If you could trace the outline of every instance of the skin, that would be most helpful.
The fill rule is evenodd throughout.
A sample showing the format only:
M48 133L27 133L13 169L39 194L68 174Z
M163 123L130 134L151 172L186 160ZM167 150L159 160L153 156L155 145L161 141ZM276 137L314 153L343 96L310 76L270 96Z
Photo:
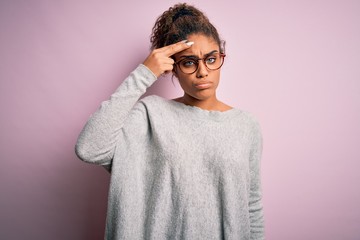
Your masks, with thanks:
M207 54L214 51L220 52L219 46L214 40L213 38L205 36L201 34L193 34L188 36L187 40L195 43L189 47L185 42L181 42L157 49L153 50L144 62L143 64L146 66L158 77L163 73L172 71L179 80L179 82L184 92L183 96L173 100L187 105L199 107L199 108L210 111L226 111L231 109L232 107L218 100L216 94L216 90L218 86L220 78L220 69L216 70L208 70L203 61L200 61L197 71L192 74L184 74L176 65L174 69L174 62L179 60L186 56L195 56L198 58L202 58ZM171 57L172 55L175 61Z

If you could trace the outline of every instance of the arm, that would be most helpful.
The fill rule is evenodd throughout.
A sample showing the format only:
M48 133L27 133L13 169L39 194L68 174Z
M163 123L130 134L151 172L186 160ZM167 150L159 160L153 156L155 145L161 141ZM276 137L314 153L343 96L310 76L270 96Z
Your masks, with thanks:
M265 238L264 233L264 222L262 201L261 182L260 169L260 165L262 153L262 137L261 130L259 125L256 121L253 130L253 137L252 146L250 154L250 197L249 203L250 225L250 230L251 240L261 240Z
M129 115L131 110L142 95L146 92L147 88L154 83L158 76L173 69L174 60L169 57L176 53L182 51L192 46L183 41L161 48L153 50L143 63L134 71L130 75L120 86L108 101L104 101L98 110L93 114L84 127L78 139L75 149L77 156L81 159L87 162L103 165L110 165L115 151L115 147L122 128L125 121Z
M112 95L109 100L103 102L98 110L90 117L79 136L76 144L75 151L79 158L87 162L104 165L110 164L114 153L117 138L124 123L131 110L140 97L145 93L147 88L153 84L157 78L148 68L141 64L132 72Z

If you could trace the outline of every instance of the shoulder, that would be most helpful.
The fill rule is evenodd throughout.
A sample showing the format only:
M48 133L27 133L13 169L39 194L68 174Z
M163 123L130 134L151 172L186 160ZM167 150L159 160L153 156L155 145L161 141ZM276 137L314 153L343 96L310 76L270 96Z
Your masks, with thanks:
M236 111L238 114L238 118L236 118L244 124L247 124L252 126L259 125L260 125L257 117L252 112L245 110L234 107L232 110Z
M140 108L144 109L147 113L152 115L158 113L169 111L171 110L171 105L168 100L164 98L157 95L148 95L139 100L137 104Z
M154 109L158 108L159 109L165 100L160 97L156 95L150 95L142 98L138 100L134 106L132 108L129 114L130 119L131 118L135 118L141 116L144 118L146 118L150 115L154 114Z
M256 126L260 126L260 124L256 116L252 113L248 111L242 111L244 115L244 116L251 125Z
M256 116L252 113L248 112L244 112L244 113L246 116L249 126L249 133L254 144L260 144L262 141L263 135L262 137L262 132L260 123Z
M166 105L166 102L167 100L157 95L149 95L144 97L138 102L141 104L145 106L150 107L156 105L154 106L159 106Z
M250 135L254 135L253 134L257 135L261 135L261 127L260 122L256 116L252 112L235 108L239 113L237 118L238 124L239 124L248 131Z
M158 118L159 114L161 115L163 111L161 106L163 101L161 97L154 95L149 95L138 100L135 104L130 110L125 122L125 125L129 126L131 125L138 126L138 124L140 124L144 125L144 122L149 122L149 120L154 118Z

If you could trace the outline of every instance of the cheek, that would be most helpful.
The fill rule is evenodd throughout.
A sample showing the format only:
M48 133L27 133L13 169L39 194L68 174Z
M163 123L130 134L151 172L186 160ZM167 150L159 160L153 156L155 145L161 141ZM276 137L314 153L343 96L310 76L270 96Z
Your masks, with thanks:
M213 72L212 79L212 80L217 86L219 84L220 78L220 71L216 71L218 72Z
M178 73L177 76L178 79L181 84L181 85L185 85L190 86L192 83L193 82L192 75L186 75L182 73Z
M181 86L184 90L189 89L192 87L192 82L187 79L182 78L178 78L179 80L179 82Z

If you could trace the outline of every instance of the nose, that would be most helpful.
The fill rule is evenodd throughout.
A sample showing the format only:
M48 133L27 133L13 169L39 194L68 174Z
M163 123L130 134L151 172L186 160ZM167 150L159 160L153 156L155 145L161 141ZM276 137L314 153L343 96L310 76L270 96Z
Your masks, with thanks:
M199 61L198 65L199 64L196 74L196 77L199 78L203 78L208 76L208 70L203 61Z

